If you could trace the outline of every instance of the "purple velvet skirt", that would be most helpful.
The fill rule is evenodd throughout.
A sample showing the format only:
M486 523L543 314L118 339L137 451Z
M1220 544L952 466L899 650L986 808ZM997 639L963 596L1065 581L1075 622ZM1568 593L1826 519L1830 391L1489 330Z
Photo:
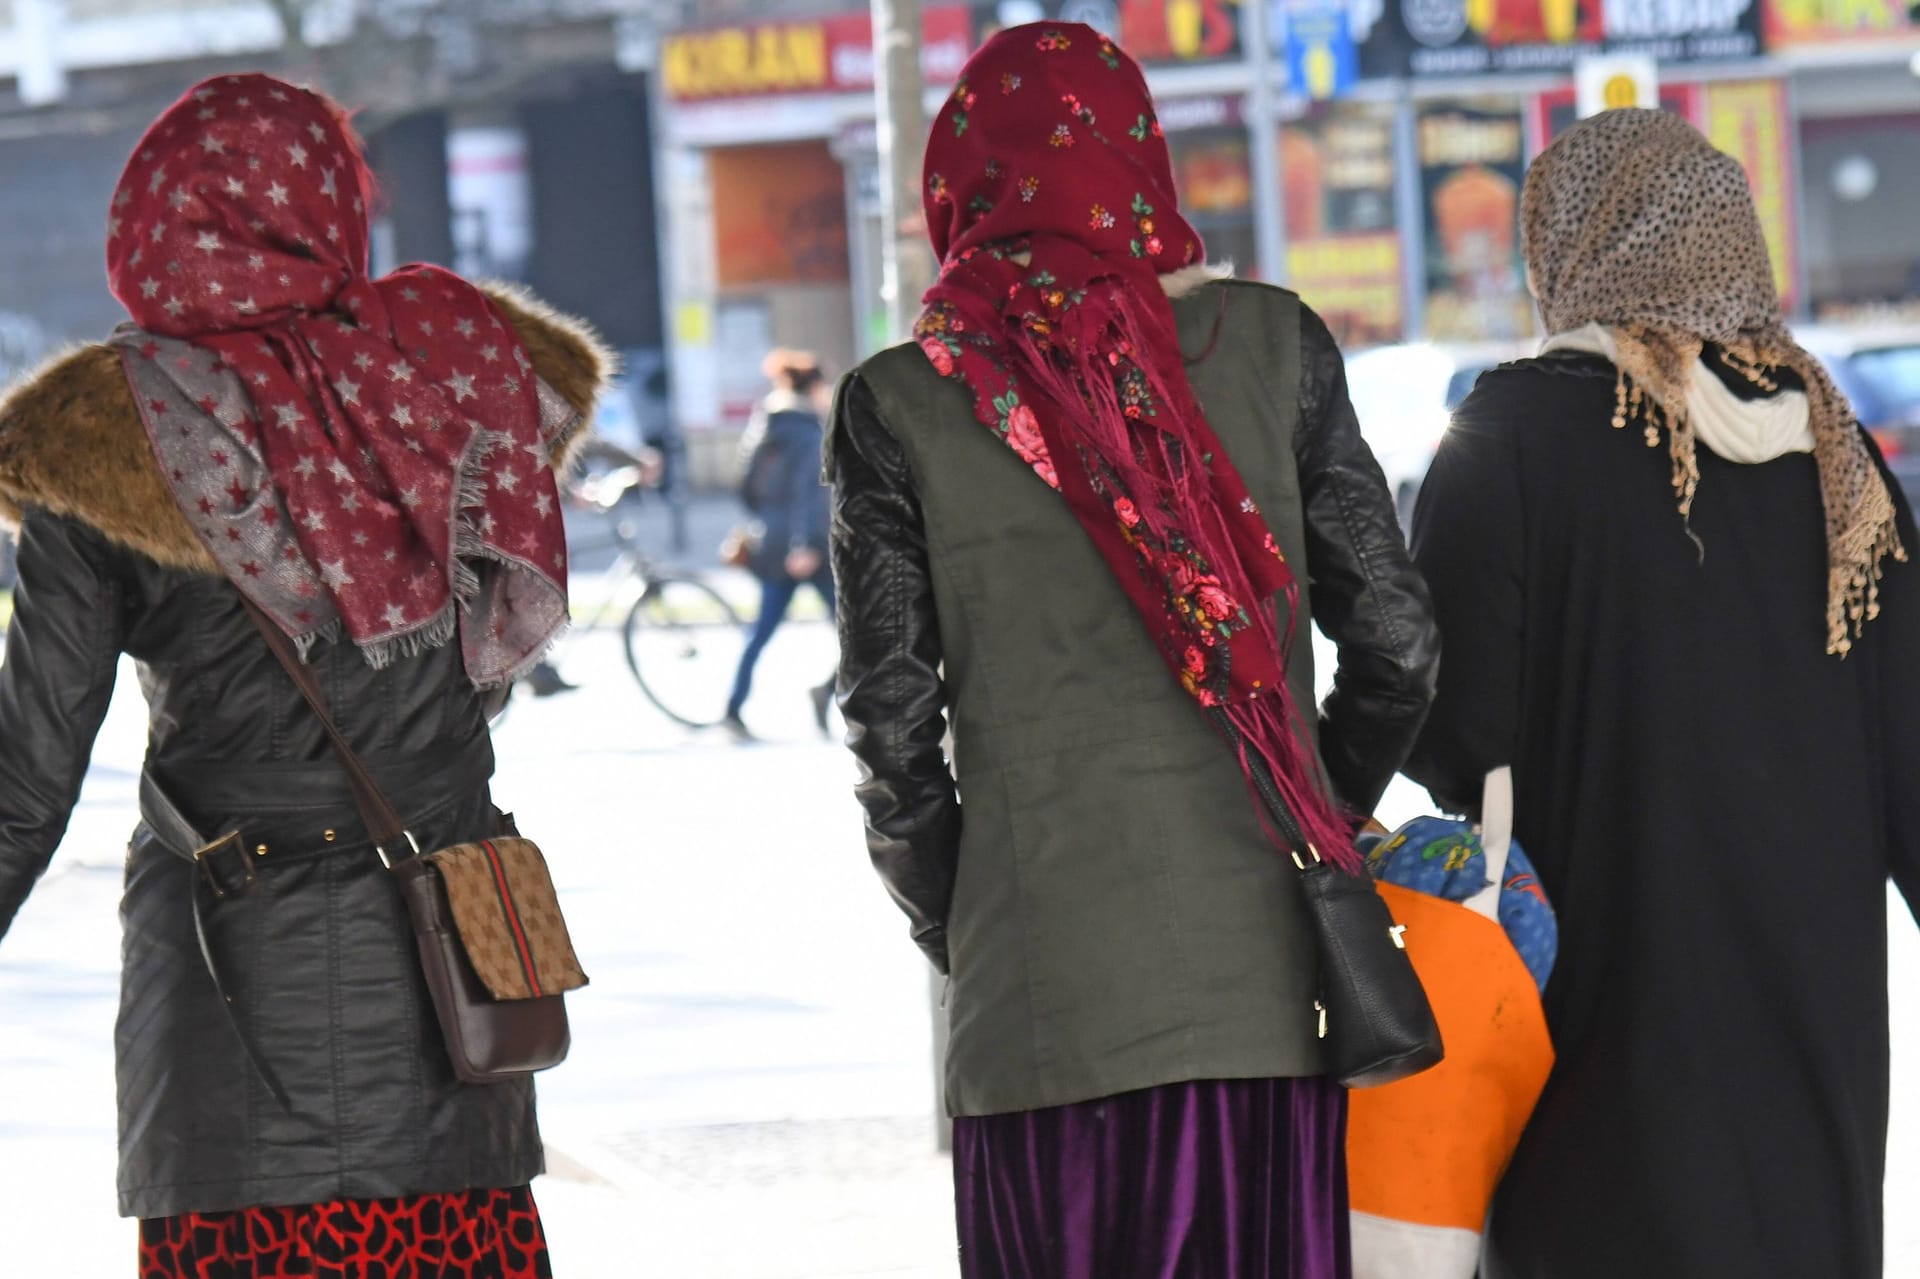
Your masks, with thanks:
M1185 1082L1039 1111L954 1120L954 1169L962 1273L966 1279L1348 1279L1351 1273L1345 1164L1346 1094L1338 1084L1323 1078Z

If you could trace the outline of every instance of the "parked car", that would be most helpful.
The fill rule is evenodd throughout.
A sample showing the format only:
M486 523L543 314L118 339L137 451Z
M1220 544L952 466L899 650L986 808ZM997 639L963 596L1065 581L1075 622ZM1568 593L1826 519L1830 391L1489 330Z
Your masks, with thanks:
M1910 503L1920 504L1920 327L1842 327L1808 326L1796 332L1802 343L1825 363L1840 389L1847 395L1861 424L1874 436Z
M1472 389L1481 372L1534 353L1532 343L1507 342L1474 344L1407 344L1373 348L1351 356L1346 363L1349 391L1364 436L1382 466L1404 529L1410 525L1415 499L1453 411Z

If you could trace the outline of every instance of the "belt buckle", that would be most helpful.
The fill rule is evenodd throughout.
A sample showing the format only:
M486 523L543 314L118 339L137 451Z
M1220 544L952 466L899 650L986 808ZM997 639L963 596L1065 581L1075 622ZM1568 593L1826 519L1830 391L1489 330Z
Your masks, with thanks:
M216 900L224 900L231 895L242 895L253 888L256 878L253 863L246 855L241 833L235 829L195 850L193 858L196 867L206 880ZM213 865L213 859L228 849L238 853L243 875L242 882L230 892L222 883Z

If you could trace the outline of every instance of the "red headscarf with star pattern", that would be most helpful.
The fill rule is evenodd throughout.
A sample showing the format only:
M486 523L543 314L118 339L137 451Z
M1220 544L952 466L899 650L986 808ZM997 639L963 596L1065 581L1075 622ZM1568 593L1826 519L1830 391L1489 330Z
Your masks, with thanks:
M233 582L301 644L345 636L376 666L460 635L467 672L482 687L510 680L539 657L567 619L566 548L548 447L574 415L536 376L514 330L483 292L441 268L413 265L377 280L368 278L370 174L342 110L323 96L259 74L211 79L192 90L149 127L113 195L107 258L111 288L133 319L114 336L164 474L191 523Z
M1264 517L1198 403L1187 377L1172 308L1158 277L1204 261L1200 236L1178 211L1170 157L1142 70L1110 40L1084 24L1044 22L1002 30L976 52L934 124L925 159L924 209L942 273L927 295L915 337L939 374L964 382L979 420L1066 502L1138 610L1169 669L1231 743L1276 842L1296 847L1303 840L1329 861L1357 870L1348 829L1325 791L1309 731L1295 711L1286 679L1298 601L1297 583Z

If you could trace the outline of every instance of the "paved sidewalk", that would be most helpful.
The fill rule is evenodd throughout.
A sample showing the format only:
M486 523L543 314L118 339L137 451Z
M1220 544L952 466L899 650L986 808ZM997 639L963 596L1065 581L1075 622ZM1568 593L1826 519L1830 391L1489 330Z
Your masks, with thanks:
M782 632L770 649L748 716L769 741L749 749L674 728L642 701L607 633L572 640L563 663L582 691L516 706L500 734L498 792L547 847L593 984L574 1001L575 1057L540 1084L552 1171L537 1184L560 1279L955 1279L948 1164L934 1152L926 972L866 861L845 751L814 733L803 691L832 653L827 627L803 623ZM112 709L66 845L0 950L0 1279L114 1279L131 1274L132 1228L113 1213L114 1113L111 1036L117 998L119 858L132 818L145 718L129 667ZM1894 1103L1888 1184L1888 1276L1920 1276L1920 937L1899 904L1892 906ZM1389 817L1419 811L1420 795L1406 786L1394 790ZM1836 991L1872 1016L1874 1000Z

